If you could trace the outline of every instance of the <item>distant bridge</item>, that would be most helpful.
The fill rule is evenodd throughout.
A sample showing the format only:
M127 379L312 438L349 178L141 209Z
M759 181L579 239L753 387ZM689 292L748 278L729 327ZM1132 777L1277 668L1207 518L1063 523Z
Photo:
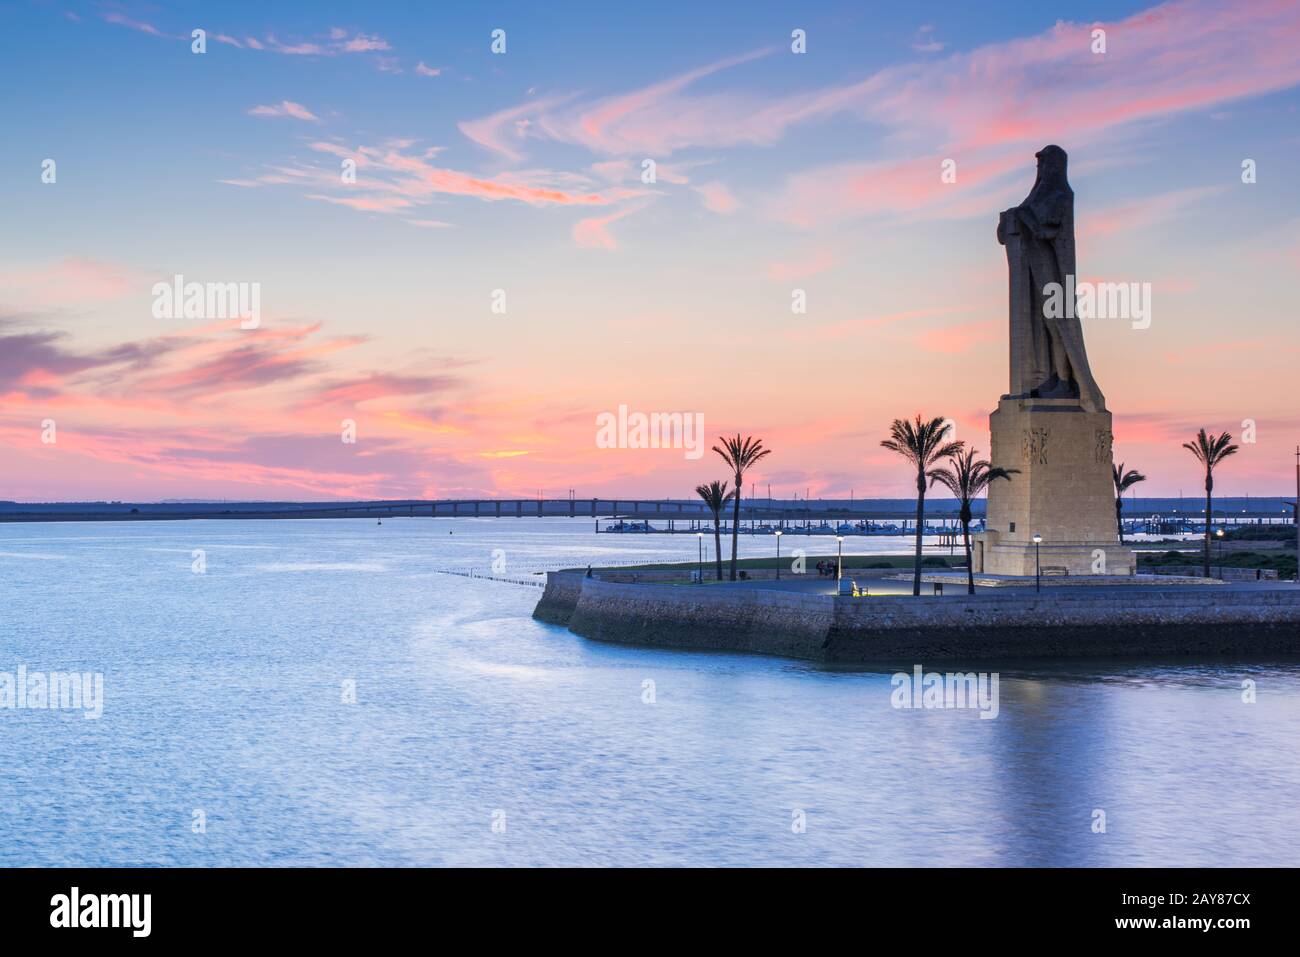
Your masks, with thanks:
M712 515L701 500L626 498L561 499L540 497L336 502L189 502L125 503L121 502L29 503L0 502L0 522L184 520L205 519L299 519L417 517L452 518L585 518L657 523L659 529L684 531L712 522ZM742 498L740 513L741 524L797 525L867 521L902 525L915 522L915 503L904 499L830 500ZM1283 498L1227 498L1215 502L1215 523L1292 523L1294 513ZM1157 526L1204 522L1203 511L1193 500L1169 499L1125 500L1124 517L1127 522L1145 522ZM952 525L957 519L957 503L945 495L926 500L927 523ZM975 518L984 517L984 500L973 502ZM729 506L722 515L729 522L733 513Z
M648 521L712 521L712 515L702 501L626 498L560 499L502 499L385 500L352 502L146 503L111 503L0 504L0 522L201 519L300 519L412 517L460 518L516 518L559 517ZM756 499L742 500L740 512L742 522L862 520L901 521L914 518L915 506L820 501ZM927 505L927 513L936 519L955 514L955 503L938 501ZM730 504L723 512L726 519L734 514Z

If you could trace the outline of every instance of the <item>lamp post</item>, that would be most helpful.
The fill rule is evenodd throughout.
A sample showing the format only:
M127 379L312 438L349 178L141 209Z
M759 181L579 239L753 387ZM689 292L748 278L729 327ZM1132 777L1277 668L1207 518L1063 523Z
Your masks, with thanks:
M699 583L703 583L703 539L704 537L703 532L697 532L699 575Z
M1040 553L1039 548L1043 539L1040 534L1035 533L1032 538L1035 545L1036 584L1036 592L1041 592L1041 576Z
M842 550L843 536L836 535L838 553L837 558L837 586L842 577Z
M1225 533L1223 528L1218 528L1215 533L1217 544L1216 548L1219 561L1219 578L1222 579L1222 573L1223 569L1222 562L1222 543Z
M779 528L774 533L776 540L776 579L780 580L780 539L783 533Z

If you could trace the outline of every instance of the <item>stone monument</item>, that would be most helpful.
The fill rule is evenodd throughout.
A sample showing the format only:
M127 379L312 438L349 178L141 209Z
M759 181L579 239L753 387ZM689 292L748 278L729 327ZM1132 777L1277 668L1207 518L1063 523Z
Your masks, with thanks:
M974 536L973 561L975 572L1034 576L1037 563L1046 575L1130 575L1136 570L1134 553L1119 543L1114 502L1111 415L1088 364L1081 325L1071 302L1068 309L1045 308L1051 298L1059 305L1062 290L1074 291L1076 275L1072 190L1067 180L1067 154L1052 144L1037 153L1037 180L1025 201L1001 214L996 236L1006 250L1009 272L1010 389L990 416L991 462L996 467L1020 470L1012 479L989 485L986 531Z

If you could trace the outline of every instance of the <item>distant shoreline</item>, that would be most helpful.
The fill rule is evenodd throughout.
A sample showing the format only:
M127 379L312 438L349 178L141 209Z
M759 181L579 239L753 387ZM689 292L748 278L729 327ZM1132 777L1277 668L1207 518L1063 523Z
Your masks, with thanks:
M0 500L0 523L31 523L109 521L163 521L217 519L265 520L408 517L464 518L536 518L623 519L676 524L680 532L693 522L712 523L700 502L683 499L603 498L593 499L485 499L383 500L340 502L71 502L23 503ZM914 499L776 499L760 497L742 500L741 522L781 523L854 521L901 522L915 519ZM1228 523L1253 522L1292 524L1289 498L1281 497L1216 498L1215 521ZM1156 514L1164 521L1197 523L1204 520L1197 500L1188 498L1126 498L1124 518L1139 521ZM957 517L957 502L937 496L926 501L926 519L953 522ZM985 501L973 502L975 519L984 518Z

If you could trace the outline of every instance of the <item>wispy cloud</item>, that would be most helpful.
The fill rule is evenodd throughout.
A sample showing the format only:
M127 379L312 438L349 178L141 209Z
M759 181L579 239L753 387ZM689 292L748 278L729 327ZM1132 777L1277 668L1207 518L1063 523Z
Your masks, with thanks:
M134 19L119 11L109 11L101 13L102 19L109 23L117 25L158 37L163 37L164 33L151 23Z
M1168 220L1189 208L1226 190L1227 186L1189 188L1160 193L1129 202L1093 211L1081 211L1078 220L1078 235L1080 242L1144 228Z
M912 50L923 53L937 53L942 51L946 44L935 39L933 25L929 24L920 27L917 32L912 44Z
M775 215L799 224L944 207L950 216L972 208L968 187L987 187L1019 166L1024 148L1058 140L1076 146L1118 127L1294 86L1300 82L1300 4L1278 0L1247 5L1224 5L1203 0L1186 0L1158 6L1107 26L1115 40L1103 56L1091 52L1091 24L1061 22L1042 34L887 68L856 81L769 97L740 88L697 90L700 80L730 75L773 51L759 50L714 62L625 94L590 99L571 94L541 97L459 125L472 141L517 161L533 141L575 144L601 156L663 156L687 149L772 145L793 127L844 116L882 127L889 135L878 142L913 144L908 156L814 168L791 176ZM939 162L953 157L960 168L956 188L940 181ZM926 54L936 53L932 39L923 44Z
M602 248L612 250L618 248L615 240L608 228L611 224L636 212L643 207L626 207L604 216L585 218L576 223L572 232L574 241L580 246L591 248Z
M301 188L305 198L343 206L366 213L412 214L408 220L416 225L447 225L444 221L416 215L415 211L446 195L489 202L513 201L537 207L607 207L645 194L642 190L603 186L583 175L547 170L517 170L489 177L437 165L433 161L441 150L438 146L420 150L411 140L394 139L375 146L348 147L333 141L311 142L310 150L356 164L356 182L344 183L338 168L300 162L295 166L276 165L257 175L231 178L222 181L240 187L290 186Z
M339 48L346 53L377 51L389 51L391 47L387 41L377 36L368 36L360 33L349 39L341 41Z
M770 262L763 269L767 278L782 282L806 278L827 271L839 264L840 258L833 248L824 246L801 254L792 259Z
M692 188L701 196L706 208L713 212L723 215L727 215L735 212L741 207L741 203L724 183L716 181L699 184Z
M792 327L786 330L785 338L802 341L830 341L852 339L870 333L875 334L884 327L910 327L919 322L940 317L960 314L972 311L970 307L927 307L899 311L820 325ZM917 338L926 335L922 332Z
M77 349L68 334L33 325L34 320L0 316L0 443L5 448L10 480L17 481L24 451L43 449L33 423L52 415L59 423L58 453L80 470L94 466L101 480L120 464L162 486L194 487L194 483L228 483L330 496L420 495L441 484L491 488L491 476L471 463L486 443L500 443L501 436L471 432L472 413L461 410L452 422L440 405L467 384L446 360L431 359L401 371L354 371L334 360L366 341L356 336L325 336L320 322L267 324L255 331L241 330L237 321L185 328L97 349ZM438 483L429 481L428 435L433 432L459 443L457 452L440 456ZM337 429L343 416L360 421L363 437L355 446L341 443Z
M292 101L283 100L277 105L260 105L252 108L247 111L249 115L263 117L289 117L310 122L318 123L322 122L318 117L303 105Z
M579 144L596 153L662 155L687 146L772 142L779 131L764 125L760 116L738 128L735 117L727 115L737 102L727 95L692 97L682 95L686 89L699 80L772 54L769 47L714 62L630 93L577 103L573 94L542 98L460 125L461 132L480 145L518 158L529 138L546 139Z
M4 290L8 306L27 309L43 309L105 302L120 298L144 282L131 270L121 265L83 257L68 257L52 264L31 265L0 271L0 285Z
M283 40L276 33L266 32L261 38L226 30L212 30L209 35L215 41L239 49L276 53L291 56L326 57L362 53L384 53L393 49L387 40L378 35L359 32L350 35L348 30L335 27L326 33L309 37ZM99 14L105 22L159 37L178 40L189 43L191 26L187 24L183 30L174 35L169 34L152 23L135 18L119 10L109 10ZM74 14L68 14L70 19L77 19ZM389 58L390 65L396 62Z

